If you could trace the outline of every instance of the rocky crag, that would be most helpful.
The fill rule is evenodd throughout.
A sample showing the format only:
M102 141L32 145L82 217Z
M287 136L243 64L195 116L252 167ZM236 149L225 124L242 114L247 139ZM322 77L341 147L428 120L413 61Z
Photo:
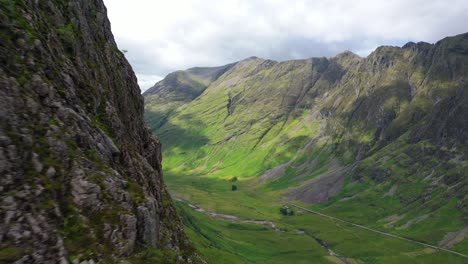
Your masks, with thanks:
M126 260L136 263L148 261L198 262L198 258L185 234L162 179L160 143L145 126L143 120L143 102L134 72L114 41L104 4L101 0L75 1L20 1L0 0L0 218L0 263L110 263Z

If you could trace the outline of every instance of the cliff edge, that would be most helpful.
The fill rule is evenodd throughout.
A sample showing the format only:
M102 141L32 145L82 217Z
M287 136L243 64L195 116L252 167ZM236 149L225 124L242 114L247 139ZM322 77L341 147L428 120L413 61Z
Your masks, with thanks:
M104 4L101 0L73 1L17 1L1 0L0 23L0 196L0 263L78 263L84 261L106 263L114 263L124 259L133 262L164 260L178 262L197 262L198 258L186 236L162 179L160 143L143 124L143 101L134 72L122 53L118 50L111 31Z

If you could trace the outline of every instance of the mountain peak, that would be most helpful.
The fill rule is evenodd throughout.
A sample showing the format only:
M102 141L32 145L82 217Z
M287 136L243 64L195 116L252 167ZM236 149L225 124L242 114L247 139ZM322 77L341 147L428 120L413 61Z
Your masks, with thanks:
M349 50L345 50L347 51L344 51L336 55L335 57L359 57L360 59L360 56L356 54Z
M260 60L265 60L261 58L256 56L251 56L249 57L248 57L240 61L240 62L245 61Z

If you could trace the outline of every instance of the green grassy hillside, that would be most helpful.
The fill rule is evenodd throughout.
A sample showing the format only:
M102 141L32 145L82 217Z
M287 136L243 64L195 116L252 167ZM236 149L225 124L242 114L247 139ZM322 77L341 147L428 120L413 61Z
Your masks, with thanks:
M380 47L364 59L347 51L334 57L278 62L253 57L233 64L214 68L196 68L171 74L145 94L146 120L163 144L164 166L169 187L173 193L210 210L239 216L274 220L279 217L278 208L286 201L300 201L317 210L349 221L461 252L468 253L467 233L468 219L468 178L466 174L468 170L468 93L468 34L444 39L433 45L425 43L409 43L402 47ZM384 248L375 247L376 254L387 256ZM352 249L356 242L344 240L346 244ZM238 191L231 191L231 185L239 186ZM358 257L366 262L364 253Z

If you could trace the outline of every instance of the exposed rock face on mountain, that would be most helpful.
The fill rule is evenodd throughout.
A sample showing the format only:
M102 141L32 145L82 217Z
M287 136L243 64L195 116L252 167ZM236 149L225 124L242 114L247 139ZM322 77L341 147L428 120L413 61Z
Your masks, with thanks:
M63 263L84 261L106 263L115 263L120 259L148 260L157 261L158 257L176 262L197 261L195 253L186 237L162 179L160 143L145 126L143 120L143 100L133 71L122 53L117 49L106 14L106 8L101 0L79 1L1 1L0 23L0 214L2 219L0 227L0 263Z
M146 118L153 130L160 135L168 158L165 163L168 169L180 174L209 175L228 179L234 176L241 178L258 177L261 190L284 194L285 198L315 203L327 203L327 212L359 222L359 218L352 215L358 207L367 220L381 223L387 227L404 228L416 218L420 228L427 228L434 234L429 240L440 241L447 230L456 231L468 225L467 177L468 165L468 33L458 36L446 38L434 44L422 43L409 43L402 47L381 46L364 59L348 51L331 58L317 58L280 62L256 58L250 58L230 65L226 72L210 80L202 90L186 81L185 91L198 90L199 96L182 96L171 82L172 74L146 93ZM170 109L159 107L152 102L152 97L175 106ZM187 70L176 75L191 76ZM387 219L399 219L389 224ZM382 219L382 214L393 217Z

